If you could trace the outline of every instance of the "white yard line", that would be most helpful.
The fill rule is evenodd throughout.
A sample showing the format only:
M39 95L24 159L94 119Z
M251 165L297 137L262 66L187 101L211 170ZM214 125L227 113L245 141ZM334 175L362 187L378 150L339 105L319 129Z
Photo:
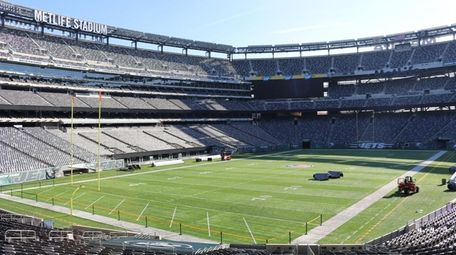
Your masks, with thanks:
M70 192L72 190L67 190L65 191L64 191L58 194L53 196L53 198L57 198L66 193Z
M171 228L172 227L176 212L177 208L178 207L175 207L172 217L171 221L170 222L169 228Z
M86 207L84 208L87 209L103 198L106 196L104 195L98 198L98 199L94 201Z
M360 200L356 203L337 214L331 218L324 222L322 226L318 226L309 231L307 235L303 235L294 240L292 244L312 244L317 242L328 235L376 202L381 199L397 186L396 178L376 191ZM439 151L428 159L420 163L410 170L401 175L399 178L407 176L412 176L424 169L446 153L446 151Z
M210 222L209 218L209 214L210 213L206 212L207 220L208 234L209 237L211 237Z
M81 197L87 193L84 192L80 194L74 198L73 197L73 201ZM70 200L64 203L64 205L68 205L70 203L71 199Z
M143 209L136 220L136 221L140 221L139 220L145 211L148 207L150 203L150 200Z
M119 208L120 205L124 202L125 202L126 199L125 198L119 202L108 214L109 215L110 215L118 208Z
M353 237L356 234L366 226L369 224L381 214L393 204L394 203L390 203L388 206L384 207L380 210L372 217L368 220L356 230L346 237L340 244L342 244ZM394 202L397 198L394 198Z
M182 242L212 243L216 242L209 240L195 237L189 235L176 233L156 228L150 226L146 227L142 224L138 224L126 221L120 220L105 216L95 214L94 216L91 212L89 212L78 210L73 210L73 216L97 222L114 226L127 230L131 232L144 234L149 235L160 236L166 239ZM43 202L36 202L35 200L27 199L22 199L14 196L12 197L6 194L0 193L0 198L17 203L19 203L37 207L65 214L70 214L70 209L66 207L51 204Z
M258 244L257 243L251 230L244 216L243 218L244 222L247 228L254 243L254 244Z
M126 174L122 175L112 176L100 178L100 180L106 180L122 178L141 175L151 174L170 171L195 167L195 165L188 165L184 166L169 168L155 170L143 172ZM225 163L235 161L240 161L249 159L266 157L288 153L293 153L302 150L300 149L294 150L278 152L274 153L257 155L249 157L237 159L236 158L229 161L218 161L214 162L202 163L198 166L203 166L217 164ZM32 190L43 188L63 186L72 185L71 182L66 182L64 183L44 185L40 187L36 187L24 188L23 191ZM78 181L73 182L73 184L78 184L98 181L98 178L91 179ZM17 189L12 191L14 192L20 191L21 189ZM2 192L7 193L11 192L11 190L7 191Z

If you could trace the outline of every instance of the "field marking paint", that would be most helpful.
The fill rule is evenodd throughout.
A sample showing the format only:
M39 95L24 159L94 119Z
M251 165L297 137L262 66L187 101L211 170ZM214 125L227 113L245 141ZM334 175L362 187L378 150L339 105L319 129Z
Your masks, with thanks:
M243 218L244 222L247 228L254 243L254 244L258 244L257 243L251 230L244 216Z
M397 199L398 198L394 198L394 201L390 203L386 206L384 207L380 210L372 217L367 221L351 234L344 239L340 244L342 244L346 242L346 241L350 239L356 234L359 232L374 220L382 213L392 205Z
M117 204L108 214L109 215L110 215L124 202L125 202L126 199L125 198Z
M263 219L280 221L285 222L294 223L298 224L303 222L302 221L279 218L270 217L266 216L260 216L253 214L249 214L233 212L228 212L228 211L211 208L205 207L188 205L182 204L181 207L183 207L201 210L207 210L216 212L225 213L242 216L247 216L251 218L259 218ZM166 202L158 200L141 198L137 197L127 197L132 200L151 201L159 204L170 205L172 202ZM204 199L202 198L198 198L197 195L208 193L215 191L216 190L209 190L202 192L198 193L187 196L180 196L176 199L182 199L190 197L197 199ZM102 192L98 192L99 194L103 194L108 196L115 197L123 198L125 195L106 193ZM228 188L236 187L237 186L241 186L251 182L259 180L260 179L255 179L255 180L237 184L232 186L228 186ZM270 177L264 177L263 180Z
M295 244L299 244L306 243L304 244L316 243L320 240L328 235L372 205L381 199L397 186L396 178L377 190L358 201L327 220L325 222L322 226L318 226L309 231L307 235L303 235L295 239L292 243ZM439 151L427 159L418 163L416 166L399 176L398 178L406 176L412 176L430 165L446 153L446 151Z
M172 227L176 212L177 208L178 207L175 207L172 217L171 221L170 222L169 228L171 228Z
M81 197L87 193L85 192L84 192L80 194L74 198L73 197L73 201ZM64 203L64 205L68 205L70 203L71 199L69 200L68 201Z
M372 226L357 239L356 242L358 242L364 238L370 233L378 226L386 220L386 218L387 218L407 200L410 196L408 197L406 197L403 199L378 221L377 222L377 223ZM443 163L440 162L435 165L437 166L432 167L430 171L426 172L421 178L416 181L416 184L419 184L425 177L435 169Z
M208 235L210 237L211 237L210 222L209 218L209 214L207 210L206 214L207 218Z
M307 222L310 223L318 219L320 219L320 215L318 216L313 219Z
M61 196L66 193L70 192L72 190L68 190L64 191L52 197L56 198Z
M48 192L52 191L56 188L54 187L52 188L43 190L43 191L36 193L38 195Z
M213 172L207 171L203 172L199 172L200 175L205 175L210 174Z
M254 197L250 200L252 201L261 200L259 201L264 201L272 197L273 196L267 195L263 195L258 197Z
M175 180L182 179L182 177L178 176L174 176L176 177L170 177L166 179L168 180Z
M100 197L94 201L86 207L84 208L87 209L103 198L106 196L104 195Z
M185 165L187 166L174 167L161 169L142 172L132 173L114 176L111 176L100 178L100 180L106 180L122 178L141 175L151 174L170 171L195 167L195 165ZM204 166L231 162L257 158L267 157L275 155L279 155L288 153L292 153L302 151L302 149L296 149L298 150L293 150L264 154L257 155L244 158L233 159L229 161L219 161L203 163L198 166ZM40 187L31 187L23 189L23 191L32 190L43 188L55 187L62 186L72 185L71 182L66 182L64 183L44 185ZM72 182L75 184L78 184L92 182L97 182L99 178L93 178L95 179L90 179ZM19 191L22 189L17 189L12 191L15 192ZM3 193L8 193L11 191L3 191Z
M143 185L146 183L134 183L130 184L127 186L131 187L140 186L138 185Z
M150 204L150 200L143 209L140 214L136 220L137 221L141 218L143 214L149 205Z
M406 197L397 204L375 224L365 232L361 236L357 238L356 242L357 242L362 239L366 237L369 233L379 225L387 218L400 206L407 200L407 197Z
M295 191L299 189L303 187L301 186L291 186L283 188L284 191L290 191L288 190Z

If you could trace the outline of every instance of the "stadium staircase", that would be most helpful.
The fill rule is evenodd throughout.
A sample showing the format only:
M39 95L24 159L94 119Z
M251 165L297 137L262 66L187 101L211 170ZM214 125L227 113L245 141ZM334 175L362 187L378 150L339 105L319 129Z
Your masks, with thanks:
M410 57L407 61L407 66L410 62L410 64L414 64L412 63L413 57L414 56L416 51L416 47L414 48L413 48L411 53L410 56Z
M446 124L441 127L439 131L434 133L427 141L428 142L430 142L440 137L445 137L445 132L450 128L455 126L456 124L456 119L451 119L453 120L449 120Z
M32 139L35 139L57 150L70 156L72 154L67 151L63 150L60 148L54 145L53 143L46 140L41 137L41 138L32 134L32 133L25 131L27 130L21 130L19 129L17 130L28 136ZM78 156L79 155L74 154L73 157L82 161L83 162L90 162L85 159ZM55 139L62 139L58 137L57 137L50 133L48 134L55 137ZM78 147L78 149L82 149L80 148ZM63 142L67 143L66 141ZM73 146L77 147L76 145Z
M356 142L361 141L370 141L369 138L369 130L372 130L373 128L372 124L373 123L369 122L366 127L362 132L357 139L358 141ZM376 142L374 141L372 140L372 142Z
M232 148L236 148L236 146L225 141L215 135L208 132L208 133L200 129L202 127L194 127L196 128L191 128L187 129L188 131L195 132L196 137L202 141L206 141L209 142L210 145L214 145L227 147Z
M124 141L106 132L102 131L101 133L113 139L126 145L131 149L138 152L145 152L148 151L138 146L136 146L127 142Z
M249 132L245 130L239 128L234 125L228 125L232 128L238 130L238 131L243 133L247 135L256 138L254 139L262 140L262 141L267 143L271 145L277 145L277 142L276 142L266 139L265 138ZM268 132L267 135L269 135ZM273 136L269 137L270 138Z
M278 141L278 144L284 144L284 141L280 141L278 138L271 134L271 132L270 132L266 129L265 128L261 128L262 132L263 132L272 138ZM294 124L293 127L294 125L293 130L293 140L296 141L298 140L298 138L296 134L297 134L296 127Z
M100 141L100 146L101 146L115 154L124 154L125 152L117 148L113 147L106 146L106 145L101 142ZM81 133L78 133L78 135L96 144L98 144L99 143L95 140Z
M362 67L362 64L364 55L362 54L360 54L360 55L357 67Z
M110 97L119 104L126 108L127 109L129 109L129 107L121 102L121 100L119 100L119 99L115 97Z
M182 137L177 136L171 132L167 131L168 130L163 130L165 133L175 138L184 142L192 147L201 147L201 146L193 142L189 141L186 140L181 138Z
M391 61L393 57L394 50L392 50L391 49L390 54L388 58L387 64L390 65L391 63Z
M44 101L48 103L50 105L55 106L57 106L49 101L39 93L34 93Z
M454 99L455 101L456 93L454 93L454 94L449 101L449 102L453 102Z
M175 143L171 143L151 133L147 131L143 130L142 132L145 134L150 136L167 144L176 149L183 149L184 147L180 145Z
M49 164L49 163L42 160L29 154L18 149L0 140L0 144L1 144L14 150L21 154L22 154L26 157L28 157L33 159L46 165L50 167L53 167L53 165Z
M413 113L408 119L407 121L402 127L397 134L393 137L392 141L395 142L406 129L407 131L407 129L409 125L412 121L414 118Z
M1 97L0 95L0 98L1 100L6 102L10 104L10 105L14 105L14 103L13 103L5 98L6 97Z
M328 136L326 140L326 143L327 145L330 144L333 139L332 135L333 136L334 125L335 126L336 124L335 123L331 123L329 132Z
M256 138L258 137L252 136L252 135L241 130L237 129L230 125L219 125L215 124L218 126L210 126L212 127L222 131L223 133L230 134L237 140L246 143L250 145L255 146L259 145L258 140L262 142L265 140L261 139ZM267 142L265 143L269 144L271 143Z
M183 102L175 100L168 100L169 102L177 107L182 110L185 110L189 107L187 106L186 106Z
M254 146L254 145L249 143L246 141L242 141L233 137L229 137L229 136L225 134L221 135L216 134L218 133L222 133L222 132L210 125L206 125L202 127L202 129L213 137L217 138L218 140L222 140L223 142L228 144L232 146L233 147L238 147L237 145L232 143L234 141L227 140L228 137L232 139L236 140L242 143L244 143L250 146Z

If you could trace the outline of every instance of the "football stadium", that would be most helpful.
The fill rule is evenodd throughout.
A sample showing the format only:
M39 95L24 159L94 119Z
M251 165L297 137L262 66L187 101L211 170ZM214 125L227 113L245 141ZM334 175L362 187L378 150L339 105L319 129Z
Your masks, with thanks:
M0 254L150 254L257 255L456 254L456 114L456 24L422 28L414 31L335 41L239 46L164 35L106 24L0 0Z

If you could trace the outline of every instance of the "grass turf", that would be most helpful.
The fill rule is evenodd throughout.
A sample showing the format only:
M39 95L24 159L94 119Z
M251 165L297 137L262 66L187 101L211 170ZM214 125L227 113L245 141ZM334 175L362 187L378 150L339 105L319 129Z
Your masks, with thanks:
M53 201L60 205L68 206L71 195L80 184L81 188L73 196L75 209L90 211L115 218L119 215L123 220L144 224L147 215L149 225L177 232L181 224L184 233L218 241L221 231L225 242L259 243L270 242L287 242L290 231L293 239L305 233L306 221L309 229L319 225L320 214L324 221L371 193L435 153L434 151L345 150L306 150L269 155L261 155L248 158L244 156L228 162L197 163L188 161L184 165L153 168L145 168L132 174L118 171L107 171L102 173L101 191L97 190L96 175L88 174L74 177L74 182L87 181L82 183L69 184L70 177L24 185L23 196L34 199L37 193L39 201ZM399 226L391 224L383 228L373 228L368 235L348 237L357 227L349 228L346 232L338 230L326 240L330 242L359 242L386 230L391 231ZM321 182L311 180L313 172L325 172L329 170L340 170L344 172L344 178ZM373 205L379 207L388 205L393 208L394 202L400 198L392 198L385 201L386 205ZM433 177L437 172L429 172L426 168L423 173ZM425 212L433 206L422 206L421 210ZM357 226L350 221L346 226ZM428 193L425 187L420 195ZM380 216L388 214L386 209ZM21 195L18 190L13 195ZM18 185L9 188L19 189Z
M420 192L409 196L402 196L397 194L395 190L391 191L388 195L371 206L354 218L320 241L320 243L342 244L359 243L364 243L397 229L405 225L411 220L418 219L435 210L443 206L455 198L455 194L448 191L446 185L441 184L441 179L448 179L449 175L448 168L453 165L456 158L456 153L452 152L447 152L446 154L422 171L414 176L417 184L420 188Z
M107 229L115 231L123 231L124 229L117 227L97 222L76 217L66 214L56 212L45 209L39 208L33 206L17 203L2 199L0 199L0 208L14 213L24 215L31 216L44 219L53 220L54 222L54 227L59 228L67 228L71 227L75 225L93 228L98 228Z

